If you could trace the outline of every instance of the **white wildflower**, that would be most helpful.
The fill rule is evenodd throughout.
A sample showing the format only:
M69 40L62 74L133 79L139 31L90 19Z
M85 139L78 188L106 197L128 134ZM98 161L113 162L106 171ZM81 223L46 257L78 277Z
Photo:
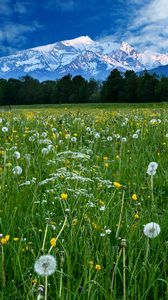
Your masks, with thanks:
M35 141L35 137L34 136L30 136L28 140L31 142Z
M132 135L133 140L134 139L138 139L138 134L136 133Z
M19 166L17 166L12 169L12 173L15 175L21 175L22 173L22 168Z
M91 131L91 128L90 127L86 127L86 131L89 132Z
M105 233L109 235L111 232L111 230L110 229L106 229L105 232Z
M97 139L100 138L100 133L96 132L95 135L96 140Z
M46 132L42 132L41 136L45 138L47 137L47 133Z
M112 141L113 140L112 136L108 136L107 139L107 141Z
M159 235L159 234L161 230L159 224L152 222L149 223L144 226L144 230L143 231L145 235L146 236L150 238L154 238Z
M55 257L49 254L45 255L43 255L39 257L39 259L35 262L34 267L35 272L39 275L42 276L47 276L51 275L56 271L57 263Z
M72 142L76 142L77 140L77 138L76 137L72 137L71 140Z
M154 162L150 162L148 166L147 173L149 175L155 175L156 174L156 170L158 166L158 163Z
M2 127L2 132L5 132L3 133L8 132L8 127Z
M43 148L41 151L43 155L47 155L49 153L49 149L47 148Z
M16 151L13 153L13 157L17 159L20 159L20 152Z

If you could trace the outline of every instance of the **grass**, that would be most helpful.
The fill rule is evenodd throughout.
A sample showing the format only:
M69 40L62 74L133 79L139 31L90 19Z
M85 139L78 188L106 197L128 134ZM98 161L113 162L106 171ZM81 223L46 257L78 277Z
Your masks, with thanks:
M35 273L34 264L40 255L49 253L57 259L57 269L54 274L48 277L48 284L47 295L48 299L115 300L127 299L144 300L163 300L168 299L168 275L167 264L168 242L168 171L167 166L168 136L167 104L105 105L98 104L92 105L74 105L49 106L13 107L11 112L0 113L0 210L1 256L0 263L1 299L39 299L39 285L45 285L45 278ZM160 226L161 232L157 237L150 239L143 234L144 225L150 222L157 222ZM148 166L153 161L159 164L151 186L151 176L146 173ZM23 169L20 175L13 174L13 169L17 165ZM15 158L15 151L20 152L20 158ZM135 201L131 198L134 194L138 197ZM4 127L8 127L8 132L3 132ZM137 138L132 137L137 131Z

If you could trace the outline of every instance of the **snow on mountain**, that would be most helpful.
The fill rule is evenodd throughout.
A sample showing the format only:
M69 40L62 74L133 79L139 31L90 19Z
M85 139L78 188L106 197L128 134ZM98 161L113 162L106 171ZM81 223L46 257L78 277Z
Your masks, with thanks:
M28 74L40 80L54 79L59 78L69 73L70 73L74 76L80 74L86 78L94 77L96 79L104 79L109 75L110 71L116 68L123 72L127 70L133 70L137 72L144 70L145 68L149 69L168 64L168 54L163 54L151 53L147 51L140 53L135 50L133 46L130 45L126 42L122 42L117 50L112 40L102 40L94 41L88 36L82 36L71 40L60 41L49 45L37 47L17 52L16 54L0 58L0 78L8 78L12 77L17 78Z

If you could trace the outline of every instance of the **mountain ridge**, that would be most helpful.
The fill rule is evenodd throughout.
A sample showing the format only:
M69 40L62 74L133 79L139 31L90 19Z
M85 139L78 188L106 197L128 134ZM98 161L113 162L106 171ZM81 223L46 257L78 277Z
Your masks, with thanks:
M109 39L105 40L99 40L93 41L88 35L82 36L69 40L59 41L55 43L19 51L14 54L7 56L0 57L0 77L8 79L12 77L17 78L27 75L29 75L40 80L55 79L60 78L69 73L73 76L80 74L87 79L91 77L102 80L106 78L112 69L116 68L123 72L130 70L134 70L135 72L139 72L145 69L157 68L159 66L163 66L168 64L168 54L153 53L147 52L139 52L130 44L124 41L119 45L118 49L114 49L113 41Z

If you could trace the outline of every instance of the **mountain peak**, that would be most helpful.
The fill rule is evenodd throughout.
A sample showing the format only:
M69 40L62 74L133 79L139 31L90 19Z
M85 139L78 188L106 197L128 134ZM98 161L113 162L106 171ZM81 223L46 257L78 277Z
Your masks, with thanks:
M67 46L73 46L81 44L86 45L92 44L95 42L88 36L81 36L79 37L74 39L68 40L63 41L62 43Z
M121 44L120 49L121 50L126 53L130 55L133 51L135 51L134 47L132 46L128 43L123 41Z

